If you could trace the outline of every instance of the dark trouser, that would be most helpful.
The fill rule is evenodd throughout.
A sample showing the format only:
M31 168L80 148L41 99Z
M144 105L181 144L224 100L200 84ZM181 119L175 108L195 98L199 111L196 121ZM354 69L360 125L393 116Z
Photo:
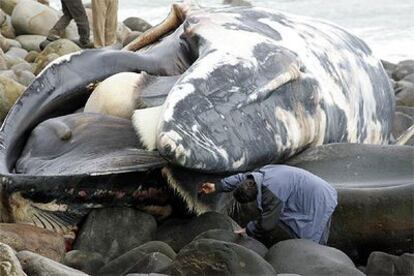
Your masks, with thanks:
M90 33L89 24L85 9L83 5L81 0L61 0L63 15L57 22L54 27L50 30L48 38L50 40L54 40L56 36L61 37L64 31L69 24L72 19L74 19L77 25L78 31L80 38L80 44L89 44L89 37Z

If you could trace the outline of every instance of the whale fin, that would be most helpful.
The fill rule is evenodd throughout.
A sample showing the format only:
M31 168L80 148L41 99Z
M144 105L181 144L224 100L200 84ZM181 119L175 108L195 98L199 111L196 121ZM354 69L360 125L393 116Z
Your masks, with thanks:
M159 120L162 110L163 106L157 106L155 107L135 110L133 114L132 119L133 125L142 145L148 150L156 150L156 141L158 125Z
M33 206L30 219L32 220L33 224L39 227L55 232L65 234L70 232L77 227L77 225L84 216L77 216L62 212L57 212L42 210Z

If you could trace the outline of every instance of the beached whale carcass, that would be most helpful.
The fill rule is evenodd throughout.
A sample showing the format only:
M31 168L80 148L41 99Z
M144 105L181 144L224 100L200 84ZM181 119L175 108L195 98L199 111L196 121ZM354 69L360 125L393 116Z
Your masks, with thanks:
M380 63L362 41L342 29L325 22L257 8L188 9L181 5L175 5L171 14L165 22L151 30L129 47L143 47L136 52L101 50L90 50L56 60L38 76L11 110L0 132L0 166L4 217L10 221L27 222L49 228L59 228L61 224L74 222L66 214L83 215L87 209L116 205L144 206L166 204L161 198L166 192L159 184L148 181L152 171L165 167L167 162L186 168L197 169L197 179L214 177L203 173L225 174L251 169L272 162L282 162L305 148L333 142L388 143L393 108L393 93L386 75ZM74 113L85 106L90 94L87 87L90 83L101 80L120 72L145 72L140 78L138 101L146 108L135 111L133 122L138 134L138 139L128 121L105 114ZM168 182L184 199L189 209L197 213L223 206L221 199L198 198L196 182L175 181L170 169L164 169ZM154 83L158 84L157 101L148 100L154 95ZM331 172L330 165L326 163L326 171ZM99 127L94 132L89 126ZM400 148L397 155L407 150Z

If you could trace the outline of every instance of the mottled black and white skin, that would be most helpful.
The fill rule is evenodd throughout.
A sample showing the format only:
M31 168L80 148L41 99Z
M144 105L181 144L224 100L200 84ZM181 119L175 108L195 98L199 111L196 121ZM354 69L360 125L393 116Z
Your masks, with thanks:
M335 142L381 144L388 143L394 106L393 92L386 74L380 62L362 40L339 27L327 22L259 8L220 8L222 9L189 10L182 25L169 37L178 37L197 58L185 72L170 91L161 112L156 137L156 146L161 155L173 163L188 168L210 172L223 172L248 170L267 163L282 162L296 153L308 147ZM138 132L145 132L144 127L136 125ZM163 40L155 47L163 47Z

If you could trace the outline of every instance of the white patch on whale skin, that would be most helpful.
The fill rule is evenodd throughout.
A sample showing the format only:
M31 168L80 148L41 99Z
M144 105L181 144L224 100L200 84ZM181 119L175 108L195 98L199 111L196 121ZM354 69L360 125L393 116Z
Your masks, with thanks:
M143 109L139 109L135 111L132 117L132 122L135 130L141 142L146 148L148 150L156 150L156 142L159 118L160 118L163 107L161 106L157 106L155 107L147 108Z
M246 157L244 153L243 153L242 157L240 159L233 161L232 167L235 171L236 170L245 165L246 159Z
M299 57L306 66L306 70L319 84L320 94L326 106L335 106L343 111L347 120L347 127L342 134L337 133L338 137L330 137L327 139L340 140L346 133L348 142L381 143L381 139L379 139L382 129L380 122L371 119L376 117L376 102L372 83L367 73L364 68L360 66L360 62L364 62L376 68L379 66L377 61L371 55L367 55L360 50L355 49L358 53L351 52L345 48L339 52L334 46L343 43L345 47L349 38L343 29L331 24L325 22L298 16L294 16L295 22L286 26L268 19L260 19L259 21L271 27L279 32L282 38L277 44L292 50L297 53ZM357 136L358 130L358 123L360 119L359 106L360 102L364 103L363 116L365 123L364 127L367 131L367 136L363 141ZM331 75L322 66L321 62L323 57L329 58L329 64L337 75ZM320 135L323 132L321 128L325 128L325 132L329 133L329 127L331 126L326 124L326 115L325 118L325 123L320 125ZM318 35L314 36L315 32L311 27L315 28L323 34L323 36ZM319 138L317 144L322 144L325 139ZM347 89L347 93L350 97L346 97L343 89ZM345 71L350 69L352 73ZM340 66L345 65L345 69Z
M282 144L280 135L275 135L275 143L281 146L282 149L290 149L293 153L305 146L313 143L317 137L317 130L315 118L304 114L299 111L295 114L294 112L284 109L280 107L276 107L275 114L275 119L279 120L283 125L287 131L286 144Z

